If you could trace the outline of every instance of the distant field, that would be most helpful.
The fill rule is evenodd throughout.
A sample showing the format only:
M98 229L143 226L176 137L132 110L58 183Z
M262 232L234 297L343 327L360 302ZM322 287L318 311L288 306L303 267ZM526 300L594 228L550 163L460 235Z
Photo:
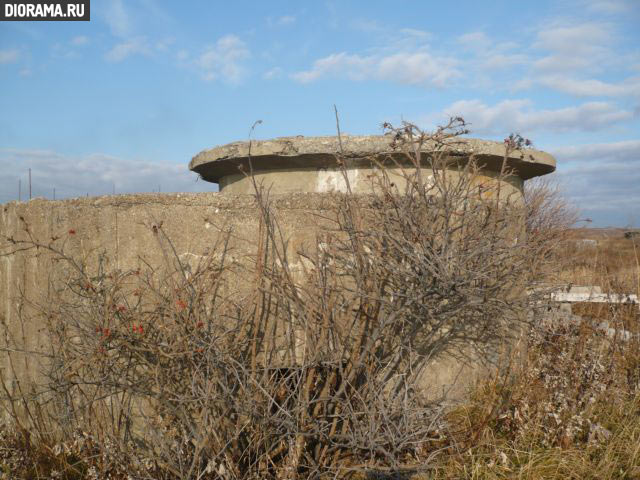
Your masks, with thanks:
M640 479L640 313L636 304L580 303L572 306L573 320L534 325L528 338L526 361L517 365L507 374L497 374L495 378L479 385L471 393L469 401L450 414L451 424L459 426L460 432L445 455L440 456L434 475L414 478L489 480L525 479L533 480ZM558 283L601 286L604 292L640 293L640 235L632 239L623 236L628 229L581 229L572 230L566 243ZM630 338L624 340L619 336L607 337L596 327L603 322L614 330L631 332Z
M577 285L598 285L602 287L604 292L633 293L640 294L640 234L629 238L625 238L625 232L633 231L640 232L638 228L634 230L618 228L581 228L570 231L570 239L565 247L567 256L571 261L561 274L560 279Z
M636 228L628 229L630 228L576 228L571 230L571 234L580 239L608 239L623 238L625 233L630 231L637 232L640 236L640 229Z

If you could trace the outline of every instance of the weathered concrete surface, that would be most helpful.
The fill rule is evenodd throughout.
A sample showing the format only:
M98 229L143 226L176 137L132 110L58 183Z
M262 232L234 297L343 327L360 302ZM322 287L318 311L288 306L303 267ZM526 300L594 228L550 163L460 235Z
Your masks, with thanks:
M16 343L33 352L47 352L51 340L45 334L44 325L21 322L19 312L29 308L26 298L40 303L46 299L50 282L60 275L60 267L46 251L30 250L3 256L16 248L6 242L4 238L27 239L26 225L29 229L31 236L41 242L47 243L54 236L64 239L66 253L94 265L102 255L106 271L118 269L123 271L140 268L144 271L146 263L156 268L170 267L153 227L162 224L162 228L173 243L180 260L194 263L210 253L223 228L233 228L233 234L230 255L240 263L255 251L260 215L252 196L224 196L217 193L197 194L168 194L124 195L56 201L37 199L22 203L12 202L0 206L0 321L8 327L8 333ZM300 194L274 199L274 209L292 251L301 248L305 242L314 240L318 225L322 223L320 216L334 206L335 199L325 195ZM35 377L39 378L40 358L36 355L9 354L0 352L0 370L10 392L16 392L21 381L23 388ZM0 343L6 344L9 338L0 336Z
M347 193L347 180L349 189L355 194L379 192L380 172L370 167L359 167L346 170L347 178L341 170L334 168L326 168L311 169L307 168L270 170L254 170L253 176L257 184L264 186L273 194L289 194L303 192L328 193L339 192ZM253 193L255 188L252 180L242 174L226 175L220 179L220 189L222 193L234 195L245 195ZM523 181L520 177L513 175L499 180L501 184L501 193L504 199L509 198L513 201L518 201L522 200ZM389 180L395 184L402 193L406 187L406 181L400 168L385 168ZM490 171L484 170L472 180L478 185L491 183L496 181L497 173ZM428 182L432 179L433 171L429 168L421 168L422 179ZM449 178L453 183L460 174L452 168L449 172Z
M22 203L16 202L0 205L0 238L26 239L25 225L35 239L46 242L54 236L66 238L65 252L95 265L100 257L104 258L106 270L144 269L145 264L158 267L166 264L167 260L153 227L160 225L174 244L178 257L185 263L196 262L210 254L223 229L233 228L230 256L240 263L255 253L257 246L260 214L253 196L225 195L217 193L194 194L154 194L109 196L56 201L37 199ZM18 311L27 308L24 298L40 301L46 298L50 280L59 274L59 269L46 252L30 250L0 256L0 319L8 328L8 333L27 350L34 352L47 352L50 342L42 325L22 322ZM336 195L299 193L273 197L274 211L290 250L292 270L297 269L296 262L302 262L295 252L314 248L317 231L332 218L338 202ZM12 394L38 376L41 365L37 356L1 353L0 360L2 378ZM454 393L459 394L464 385L469 385L478 373L477 369L462 367L458 361L444 359L432 367L426 381L435 394L448 390L459 379ZM0 255L13 247L1 242ZM7 342L7 338L0 338L0 343ZM241 290L241 284L232 287Z
M570 292L553 292L550 299L555 302L568 303L583 303L581 302L594 303L621 304L638 304L638 296L634 294L601 293L592 292Z
M230 254L240 265L253 256L257 248L260 214L253 195L253 184L237 167L248 170L249 143L238 142L199 153L189 166L206 180L219 182L224 193L123 195L54 201L36 199L25 203L12 202L0 206L0 238L27 239L26 226L33 238L46 242L53 237L64 237L67 254L94 264L101 258L106 269L126 270L166 264L167 259L154 228L160 225L173 244L178 258L184 263L195 263L213 253L211 249L226 229L233 229ZM336 153L341 150L337 137L292 137L251 143L251 161L256 180L278 194L273 197L273 208L288 247L293 270L301 260L296 252L314 247L316 234L332 218L338 202L337 196L325 193L346 191L345 179L337 164ZM28 307L23 299L44 300L54 275L59 275L51 255L33 249L3 256L11 247L4 242L0 246L0 319L8 328L7 332L28 351L47 351L50 340L44 334L43 325L22 323L19 311ZM392 149L390 136L355 137L343 136L341 144L349 181L355 193L371 193L371 178L377 175L371 164L371 155L383 160L390 155L400 163L407 162L407 156ZM454 176L456 167L474 155L483 169L476 180L481 183L495 180L504 160L504 144L478 140L462 140L448 151ZM551 172L555 169L555 159L546 153L529 150L512 153L506 163L516 174L502 180L501 191L510 197L522 198L522 186L525 179ZM2 378L11 393L38 375L38 356L15 354L0 356ZM469 385L478 372L477 368L462 367L459 361L444 359L432 367L425 382L438 393L448 390L457 380L465 379L457 385ZM400 175L400 170L391 165L389 175ZM429 182L429 165L424 165L424 179ZM239 292L245 279L239 278L236 287ZM425 145L425 151L433 150L433 145Z
M322 188L340 181L337 160L338 152L346 160L349 173L356 179L370 177L372 156L379 161L390 156L400 163L409 163L406 155L392 144L393 136L384 135L380 136L341 136L341 145L338 137L284 137L271 140L244 142L237 142L203 151L192 159L189 168L201 175L204 180L219 183L222 191L232 193L247 193L250 187L238 184L250 183L242 172L250 172L249 156L253 173L264 178L267 174L283 177L269 179L269 185L279 190L275 193L286 193L294 191L340 191L339 187L327 190ZM448 157L454 162L464 161L472 155L485 171L500 172L505 154L505 145L499 142L474 139L460 139L446 149ZM507 159L507 166L514 171L520 181L555 171L555 159L547 153L535 150L512 151ZM432 143L425 143L422 150L426 153L433 152L437 146ZM428 167L428 155L424 155L424 164ZM285 186L288 190L280 192ZM229 185L236 185L232 190Z

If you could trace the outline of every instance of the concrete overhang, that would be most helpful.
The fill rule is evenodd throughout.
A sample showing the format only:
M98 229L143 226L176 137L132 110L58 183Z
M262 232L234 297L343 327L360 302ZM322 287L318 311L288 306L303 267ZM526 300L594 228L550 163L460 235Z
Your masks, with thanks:
M393 147L393 137L389 135L367 136L355 136L343 135L340 142L337 136L317 137L283 137L270 140L240 141L202 151L193 158L189 165L190 170L198 173L206 181L218 183L223 177L249 171L249 156L251 160L251 166L256 171L292 169L325 168L336 168L339 154L349 162L349 167L370 165L372 156L381 161L392 156L395 160L409 162L405 154L399 149ZM505 145L499 142L476 139L458 139L446 147L447 155L453 160L464 160L473 155L482 168L498 171L501 169L505 153ZM545 152L531 149L512 151L507 159L507 166L524 180L554 172L557 163L553 156ZM422 152L431 153L438 147L433 143L424 143ZM425 164L428 164L428 155L425 155Z

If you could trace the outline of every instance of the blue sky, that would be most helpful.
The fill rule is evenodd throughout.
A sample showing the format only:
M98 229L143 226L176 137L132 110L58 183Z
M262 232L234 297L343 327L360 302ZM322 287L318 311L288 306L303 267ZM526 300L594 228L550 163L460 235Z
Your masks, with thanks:
M513 131L532 139L537 148L556 154L559 180L570 199L598 226L640 224L640 2L636 0L397 2L379 1L253 2L130 0L92 0L90 22L1 22L0 30L0 203L16 199L19 177L25 190L28 168L32 168L34 196L57 197L155 191L206 191L216 189L186 169L190 158L202 149L246 138L253 122L263 120L255 133L258 138L293 135L335 135L333 104L339 107L342 130L351 134L379 134L381 122L408 120L430 129L452 115L461 115L471 123L472 136L500 140Z

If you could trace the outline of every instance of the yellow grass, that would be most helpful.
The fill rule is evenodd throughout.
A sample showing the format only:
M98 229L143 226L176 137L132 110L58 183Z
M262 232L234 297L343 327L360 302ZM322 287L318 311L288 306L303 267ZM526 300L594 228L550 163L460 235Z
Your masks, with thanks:
M467 403L450 413L450 421L456 434L450 436L450 449L443 455L431 474L415 478L446 479L640 479L640 317L637 305L585 304L575 305L572 312L583 317L580 326L554 326L539 338L532 338L526 363L508 376L500 375L478 386ZM566 254L573 260L561 274L562 281L576 285L599 285L605 292L640 293L640 238L624 239L623 230L580 230L572 231L572 238L566 246ZM601 321L636 334L629 342L608 338L594 326ZM581 239L596 239L597 245L579 245Z
M578 285L598 285L602 287L604 292L633 293L640 294L640 234L631 239L624 237L625 229L577 229L572 232L571 238L565 247L566 254L571 257L572 261L562 274L561 279ZM586 245L581 240L592 240L598 243L594 246Z
M475 387L468 401L449 412L446 431L440 432L440 438L424 450L425 472L387 478L500 480L585 479L640 479L640 335L634 337L628 342L608 338L594 326L599 320L640 334L638 306L581 304L573 308L584 320L580 326L557 325L531 336L526 362L511 371L499 373ZM565 252L574 259L560 276L563 281L577 285L599 285L605 292L640 293L640 239L625 239L621 230L598 231L581 229L574 232ZM78 480L89 477L90 468L105 455L104 446L84 444L84 452L56 452L53 445L33 445L18 432L5 432L0 439L0 479L19 478L51 478L52 471L59 471L59 478ZM125 479L130 458L112 459L111 464L123 466L113 470L111 479ZM576 240L597 239L597 245L576 247Z

